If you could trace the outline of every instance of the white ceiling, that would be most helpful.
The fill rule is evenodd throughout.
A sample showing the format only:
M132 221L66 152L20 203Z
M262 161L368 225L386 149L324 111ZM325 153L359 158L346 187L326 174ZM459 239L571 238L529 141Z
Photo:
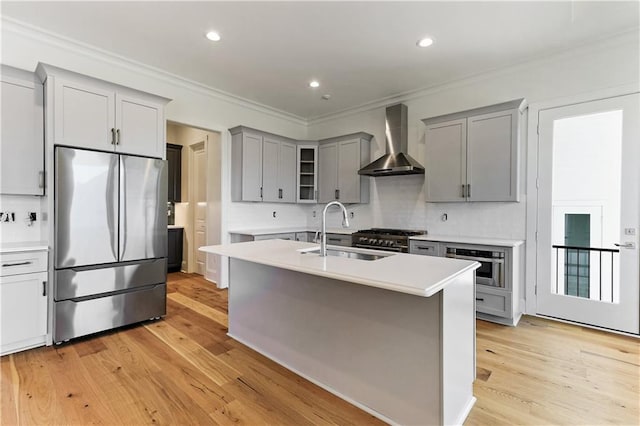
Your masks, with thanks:
M2 15L63 35L259 103L309 119L394 96L550 55L623 32L638 31L640 2L581 2L260 2L1 2ZM417 48L415 42L426 34L435 40L434 46L424 49ZM223 40L215 44L204 38L204 33L213 28L221 34ZM307 84L313 78L320 80L321 88L311 90ZM321 100L322 94L331 94L331 100Z

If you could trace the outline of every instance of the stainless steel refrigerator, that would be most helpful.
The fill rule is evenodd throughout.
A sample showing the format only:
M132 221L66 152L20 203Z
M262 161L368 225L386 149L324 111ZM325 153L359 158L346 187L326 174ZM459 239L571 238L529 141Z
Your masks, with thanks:
M156 318L166 314L167 200L167 168L164 160L62 147L55 147L55 154L54 281L53 342L58 343L73 338L145 320Z

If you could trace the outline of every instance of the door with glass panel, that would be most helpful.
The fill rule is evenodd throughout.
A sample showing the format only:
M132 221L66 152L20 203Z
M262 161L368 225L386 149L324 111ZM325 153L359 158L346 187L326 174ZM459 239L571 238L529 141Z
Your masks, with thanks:
M640 95L633 94L542 110L539 116L538 210L537 295L537 313L543 315L636 334L640 333L640 290L638 236L640 214Z

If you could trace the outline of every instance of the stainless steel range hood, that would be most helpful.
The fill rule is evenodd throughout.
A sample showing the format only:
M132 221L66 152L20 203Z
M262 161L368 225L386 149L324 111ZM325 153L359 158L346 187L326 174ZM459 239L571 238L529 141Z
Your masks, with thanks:
M376 177L381 176L405 175L414 174L424 174L426 169L422 166L407 153L408 143L407 106L403 104L398 104L386 108L386 154L359 170L357 174Z

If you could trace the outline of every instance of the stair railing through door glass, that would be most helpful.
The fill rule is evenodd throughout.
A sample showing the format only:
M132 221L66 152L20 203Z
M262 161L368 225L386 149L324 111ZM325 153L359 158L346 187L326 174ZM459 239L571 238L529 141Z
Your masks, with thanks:
M615 249L558 245L553 245L555 261L555 293L568 296L573 296L614 303L619 303L619 295L617 291L619 278L619 249Z

